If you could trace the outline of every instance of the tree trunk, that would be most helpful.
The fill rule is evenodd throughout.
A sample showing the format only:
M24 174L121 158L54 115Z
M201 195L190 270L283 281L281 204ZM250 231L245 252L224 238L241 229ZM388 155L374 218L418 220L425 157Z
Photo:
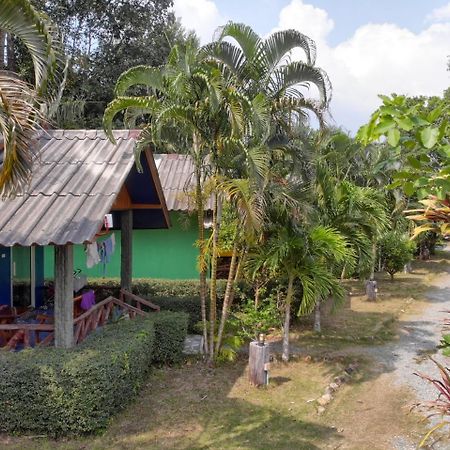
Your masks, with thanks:
M341 273L341 277L340 278L342 282L345 278L346 269L346 265L345 262Z
M314 331L320 333L321 333L321 304L320 300L316 302L314 313Z
M376 255L377 247L376 242L373 242L372 245L372 265L371 269L370 280L373 280L374 278L375 273Z
M17 72L15 53L14 52L14 47L13 36L11 33L7 33L6 35L6 39L7 61L7 70L15 72Z
M193 141L194 153L197 160L196 163L195 175L196 179L196 190L195 199L197 211L198 229L199 255L199 280L202 323L204 352L208 354L208 336L206 314L206 303L207 289L206 276L207 272L204 224L204 211L202 187L202 171L198 136L195 132L193 135Z
M234 243L231 262L228 276L223 305L221 319L219 327L217 340L215 350L216 359L219 353L222 342L223 334L226 322L234 297L235 276L237 267L237 260L238 249L237 238Z
M213 220L212 252L211 261L210 292L210 327L209 334L210 338L209 345L209 362L212 363L214 359L214 344L216 320L217 296L217 268L218 246L218 205L218 194L216 190L214 193Z
M288 289L286 298L285 303L285 315L283 329L282 355L282 359L285 363L289 361L289 337L291 309L291 304L293 296L293 292L294 276L289 274L288 285Z
M5 35L6 33L4 31L0 30L0 70L2 70L6 68L5 57L6 59L5 50L6 46L5 45Z

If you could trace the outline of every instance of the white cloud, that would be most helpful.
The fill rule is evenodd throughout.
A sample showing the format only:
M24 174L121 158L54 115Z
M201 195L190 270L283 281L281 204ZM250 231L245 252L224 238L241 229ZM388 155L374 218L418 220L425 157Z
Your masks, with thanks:
M401 93L411 95L440 95L450 84L450 73L446 71L447 62L450 51L450 3L444 7L433 10L426 18L433 21L420 32L416 33L395 24L384 23L380 24L370 23L359 27L350 38L333 47L329 42L329 35L334 27L334 22L326 10L305 2L309 0L291 0L289 4L280 10L278 23L274 23L274 30L294 28L316 40L318 54L317 65L327 71L333 85L333 99L330 107L336 123L354 131L362 124L367 121L370 114L379 104L378 94ZM203 43L209 42L216 28L227 21L220 12L213 0L174 0L174 10L186 28L195 30ZM300 50L294 57L303 58Z
M203 43L209 42L212 38L213 34L217 27L224 24L226 20L220 13L214 1L210 0L175 0L173 8L176 16L180 18L183 25L187 30L195 30L201 41Z
M356 130L358 126L367 121L370 114L379 104L378 94L401 93L411 95L440 95L449 85L450 77L446 70L447 56L450 52L450 20L446 23L433 24L418 34L394 24L367 24L358 28L352 37L334 47L328 44L327 38L333 27L333 22L325 10L314 7L299 0L292 0L290 4L281 10L277 28L293 27L317 40L318 54L317 65L326 70L333 84L333 97L331 108L336 123L352 130Z
M282 9L279 16L279 21L278 28L283 29L288 29L292 28L300 30L304 34L315 40L318 43L323 42L334 27L334 23L325 10L303 3L302 0L292 0L291 3Z
M432 10L430 14L427 15L426 20L430 22L434 22L449 21L450 19L450 3L448 3L448 4L436 9Z

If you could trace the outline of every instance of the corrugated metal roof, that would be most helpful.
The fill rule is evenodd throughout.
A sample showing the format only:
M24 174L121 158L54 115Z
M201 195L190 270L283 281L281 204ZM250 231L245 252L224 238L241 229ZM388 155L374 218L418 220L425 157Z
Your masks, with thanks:
M194 165L192 158L188 155L180 154L154 154L154 158L163 190L168 210L171 211L188 211L195 210L194 193L195 186ZM205 210L212 209L212 199L209 199L205 206Z
M39 153L34 162L32 180L26 194L4 201L0 201L0 245L9 246L17 244L21 246L75 243L82 243L93 239L104 216L110 209L134 163L133 151L138 131L134 130L113 131L118 145L113 145L102 130L54 130L43 133L38 142Z

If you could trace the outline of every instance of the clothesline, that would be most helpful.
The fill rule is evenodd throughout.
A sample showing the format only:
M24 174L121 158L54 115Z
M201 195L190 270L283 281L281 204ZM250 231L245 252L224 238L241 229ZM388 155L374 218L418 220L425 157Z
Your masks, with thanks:
M115 236L113 232L108 238L100 242L96 241L92 243L86 245L85 251L87 256L86 263L87 268L91 268L100 263L104 264L103 265L104 276L106 272L106 265L111 262L111 257L115 250Z

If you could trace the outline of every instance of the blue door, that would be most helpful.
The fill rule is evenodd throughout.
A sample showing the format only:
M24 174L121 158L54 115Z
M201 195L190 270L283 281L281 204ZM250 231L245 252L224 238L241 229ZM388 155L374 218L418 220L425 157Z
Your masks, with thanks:
M0 246L0 304L11 305L11 248L5 247Z

